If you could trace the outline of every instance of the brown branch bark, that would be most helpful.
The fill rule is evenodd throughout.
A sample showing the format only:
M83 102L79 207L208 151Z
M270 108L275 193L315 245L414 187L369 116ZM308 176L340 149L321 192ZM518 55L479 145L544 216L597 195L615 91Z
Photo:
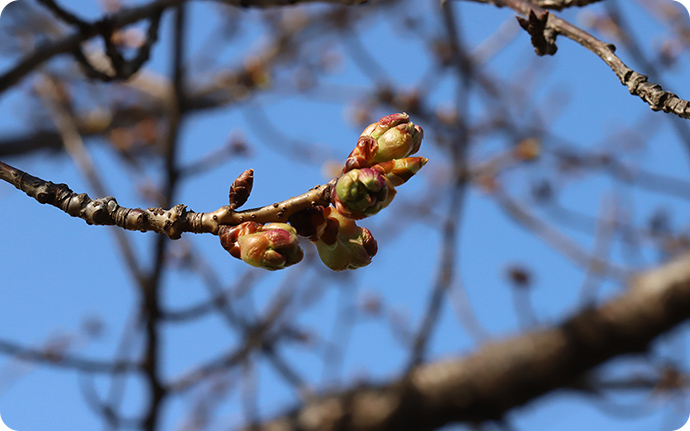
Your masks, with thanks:
M364 385L342 392L322 396L273 420L247 428L256 431L333 431L346 429L350 431L417 431L432 430L454 422L479 422L500 418L505 413L551 391L571 386L593 368L617 356L645 351L652 340L690 317L690 254L644 274L633 280L625 293L597 308L585 309L559 325L486 345L468 357L442 361L417 367L406 377L382 385Z
M648 77L637 72L630 68L615 54L615 46L601 41L585 31L554 15L549 13L546 28L551 30L572 40L591 51L602 59L613 71L623 85L627 86L630 93L639 97L649 105L652 110L672 113L684 119L690 119L690 101L679 98L676 94L666 91L659 85L648 81ZM538 16L546 11L525 0L471 0L480 3L490 3L500 7L507 7L527 17L532 12Z
M254 221L259 223L286 222L289 216L311 206L328 206L330 202L330 190L335 183L335 179L327 184L318 186L301 195L264 207L240 211L236 211L226 205L211 213L199 213L188 210L185 205L179 204L167 210L160 208L128 208L120 206L114 197L110 196L92 200L86 193L78 194L74 192L65 184L56 184L43 180L4 163L0 161L0 179L13 185L41 203L54 206L74 217L78 217L93 225L114 225L127 230L150 231L167 235L170 239L179 239L184 232L217 234L220 225L236 225L246 221Z

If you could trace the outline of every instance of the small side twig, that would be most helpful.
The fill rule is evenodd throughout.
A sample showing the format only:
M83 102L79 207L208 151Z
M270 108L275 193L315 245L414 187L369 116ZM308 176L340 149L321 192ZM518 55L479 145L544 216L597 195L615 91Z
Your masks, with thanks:
M90 373L118 373L123 372L136 371L140 369L140 364L128 361L120 361L112 362L93 360L71 355L51 355L47 350L29 348L4 340L0 340L0 353L25 361L37 363L63 368L77 370Z
M127 61L122 54L119 49L111 39L116 28L111 20L105 19L99 22L98 26L101 30L106 49L106 54L110 60L113 72L111 74L107 72L99 70L91 63L81 47L77 47L74 52L74 56L84 70L88 77L100 80L106 82L117 80L127 80L140 70L144 63L149 59L151 50L153 46L158 39L158 31L162 14L162 10L157 12L151 18L145 42L138 48L137 53L132 60Z

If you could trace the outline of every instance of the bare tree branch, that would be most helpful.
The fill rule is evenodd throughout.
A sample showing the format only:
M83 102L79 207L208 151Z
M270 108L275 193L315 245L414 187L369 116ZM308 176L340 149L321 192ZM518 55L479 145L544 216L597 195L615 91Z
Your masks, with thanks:
M167 210L161 208L133 209L120 206L114 197L110 196L92 200L86 193L78 194L74 192L65 184L56 184L45 181L4 163L0 161L0 179L13 185L41 203L54 206L74 217L78 217L93 225L115 225L127 230L150 231L167 235L170 239L179 239L184 232L217 234L219 227L223 225L236 225L246 221L254 221L258 223L285 222L290 215L309 207L318 206L328 206L330 202L330 191L336 180L324 185L317 186L302 195L263 207L241 211L234 211L228 206L224 206L217 210L209 213L199 213L188 211L185 205L179 204Z
M87 23L74 14L67 10L63 8L53 0L39 0L37 1L47 8L56 16L65 22L74 26L80 29L84 29L89 25Z
M659 85L648 81L648 77L637 72L630 68L615 54L615 46L601 41L585 31L554 15L549 13L546 28L559 34L567 37L591 51L602 59L613 71L623 85L627 86L630 93L639 97L648 104L652 110L672 113L684 119L690 119L690 101L679 98L676 94L666 91ZM499 7L508 7L528 17L531 13L537 16L543 15L546 11L525 0L471 0L476 2L493 4Z
M6 355L10 355L20 360L63 368L67 368L92 373L115 373L131 371L137 371L141 369L141 365L131 362L112 362L92 360L48 350L43 350L27 348L11 342L0 340L0 352Z

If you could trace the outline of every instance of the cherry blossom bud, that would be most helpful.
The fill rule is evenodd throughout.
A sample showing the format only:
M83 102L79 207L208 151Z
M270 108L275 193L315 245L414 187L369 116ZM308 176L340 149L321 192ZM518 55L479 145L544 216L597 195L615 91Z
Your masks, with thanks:
M356 225L355 221L342 215L332 207L321 209L326 221L318 228L315 242L320 258L326 266L335 271L339 271L367 266L378 251L377 243L369 230Z
M238 258L253 266L270 270L283 269L301 261L303 257L303 252L299 246L299 240L293 227L283 223L275 223L264 225L250 221L236 226L222 226L219 231L222 246L234 257Z
M229 206L233 209L241 207L247 200L251 192L253 184L253 170L250 169L243 172L238 178L234 180L230 188L229 195Z
M403 158L415 153L419 150L423 137L423 129L409 121L409 117L405 112L382 117L377 123L373 123L365 129L359 139L355 148L351 153L345 163L343 174L353 169L370 167L371 165L396 159Z
M385 176L378 171L370 168L352 170L342 175L338 180L332 194L332 201L338 212L351 219L361 219L375 214L390 204L396 193L392 184Z
M372 169L377 171L386 177L394 187L404 184L408 180L415 174L428 162L428 158L418 157L407 157L409 158L398 159L380 163L372 166Z

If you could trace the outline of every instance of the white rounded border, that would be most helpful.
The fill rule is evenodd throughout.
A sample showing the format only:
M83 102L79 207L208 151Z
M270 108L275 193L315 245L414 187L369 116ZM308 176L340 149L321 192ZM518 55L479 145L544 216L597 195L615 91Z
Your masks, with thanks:
M690 12L690 0L675 0L676 2L681 4L684 8L685 7L689 14Z
M0 0L0 15L1 15L7 5L17 0ZM0 428L1 431L5 431L1 428ZM0 423L1 424L1 420ZM1 427L1 425L0 426Z
M1 415L0 418L0 431L16 431L11 429L2 421ZM13 1L15 0L10 0L10 2ZM0 2L2 1L4 0L0 0Z

